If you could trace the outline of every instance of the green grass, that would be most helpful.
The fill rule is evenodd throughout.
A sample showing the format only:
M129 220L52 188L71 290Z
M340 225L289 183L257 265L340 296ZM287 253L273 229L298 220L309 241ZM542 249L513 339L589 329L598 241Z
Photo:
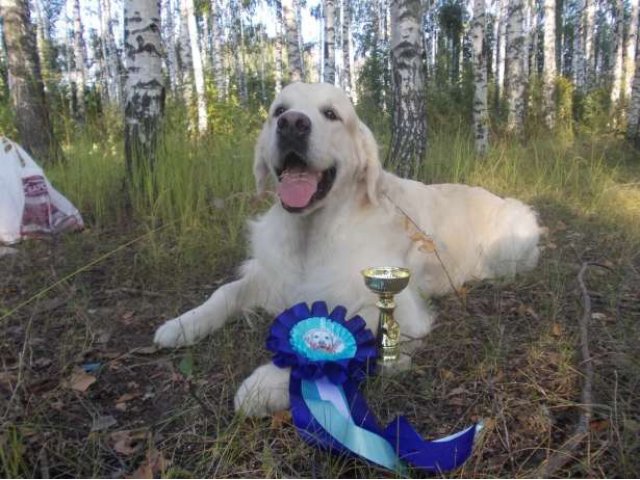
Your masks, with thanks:
M0 391L7 400L0 408L0 472L7 476L125 476L148 464L155 474L170 477L378 477L386 474L357 460L333 457L302 444L290 423L243 419L233 414L233 396L242 379L270 357L262 346L268 323L260 314L240 318L194 348L169 352L147 352L154 330L162 321L200 303L215 288L232 277L245 252L244 221L266 208L253 200L252 151L259 124L254 119L224 126L205 139L190 139L179 114L172 111L158 159L155 196L149 190L133 194L131 214L124 203L122 142L117 121L69 132L65 151L67 162L47 169L52 182L82 210L89 230L49 242L25 242L19 254L0 261L0 316L31 297L33 301L0 322ZM589 327L596 372L594 392L596 422L588 441L556 476L634 476L640 469L640 415L637 402L640 379L640 297L640 195L638 155L617 138L603 134L536 138L524 145L498 138L486 158L475 158L469 136L462 127L432 134L421 178L428 182L463 182L522 199L534 205L548 231L539 268L509 283L498 281L470 285L464 306L453 296L433 300L439 314L436 328L416 355L412 373L402 378L371 380L364 391L383 422L403 413L425 434L444 435L479 417L488 423L474 456L455 477L521 477L530 473L569 437L578 416L581 382L577 321L582 312L575 278L582 260L598 261L610 269L590 269L586 278L595 314ZM75 366L98 362L97 381L85 392L74 392L64 385ZM119 452L112 436L113 431L140 432L129 454ZM95 418L110 415L119 423L106 430L91 431ZM133 395L122 410L115 407L119 397ZM149 462L158 453L168 462ZM33 295L55 284L54 288L37 298Z

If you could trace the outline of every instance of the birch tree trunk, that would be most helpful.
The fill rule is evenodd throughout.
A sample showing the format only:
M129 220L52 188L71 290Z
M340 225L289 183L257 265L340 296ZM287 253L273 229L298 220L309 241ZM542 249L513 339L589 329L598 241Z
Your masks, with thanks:
M189 111L190 129L193 130L193 118L194 90L193 65L191 45L189 33L188 19L189 13L188 11L187 0L178 0L180 13L180 21L178 25L178 39L177 43L179 84L182 91L182 95Z
M210 4L211 16L212 50L212 70L216 91L218 101L221 102L225 100L225 90L224 67L222 59L222 48L224 41L224 34L221 19L221 9L220 0L211 0Z
M496 39L496 72L495 76L496 80L496 88L497 94L496 96L498 101L504 96L505 86L506 60L507 38L507 10L508 0L498 0L498 25Z
M113 29L113 14L111 6L111 0L100 0L99 5L102 52L106 69L106 78L108 98L111 103L118 105L122 105L122 76L121 74L122 68L115 41Z
M239 3L235 0L231 3L231 10L233 13L235 31L233 35L235 47L234 51L236 83L237 85L237 93L241 104L245 106L248 104L248 91L245 72L244 51L244 28L241 7Z
M586 54L585 49L585 0L577 0L576 5L577 17L573 45L572 68L573 76L576 89L579 92L584 93L586 87L585 68L585 58Z
M283 8L281 0L275 0L276 20L274 52L275 70L274 74L275 78L275 88L277 94L282 89L283 67Z
M184 8L187 16L187 26L189 38L189 43L191 55L191 62L193 70L193 77L195 85L196 95L196 104L198 124L198 131L202 133L206 132L208 128L207 106L205 90L203 65L194 4L194 0L183 0L184 4Z
M544 0L543 6L544 14L544 30L543 47L544 51L543 76L543 106L545 123L551 131L555 126L555 102L554 95L555 91L556 69L556 34L555 36L556 20L555 16L556 10L556 4L555 0Z
M638 37L638 30L640 27L638 22L639 6L638 0L631 0L631 11L629 29L625 47L625 65L624 78L625 98L630 98L632 87L632 81L635 70L635 62Z
M595 24L596 0L586 0L585 8L586 12L585 19L585 35L586 75L586 86L590 89L594 87L596 78L596 65L595 42Z
M129 182L134 173L152 172L155 165L157 142L164 110L165 90L162 73L161 12L159 0L124 0L124 36L126 57L125 110L125 151L127 171Z
M36 24L37 49L39 57L39 61L41 68L41 73L44 84L45 92L52 92L53 70L54 63L51 34L51 27L50 22L43 5L43 0L35 0Z
M628 118L627 129L626 134L628 139L638 147L640 147L640 48L637 48L635 54L635 74L632 82L632 89L630 98Z
M174 95L179 89L178 61L176 48L174 19L175 13L175 8L172 0L163 0L162 5L162 24L163 28L162 32L163 42L166 53L164 60L166 64L169 78L169 86Z
M334 84L336 75L335 70L335 0L323 0L324 26L324 62L323 81L327 83Z
M611 98L611 107L615 110L618 106L621 94L623 73L624 29L624 6L622 0L616 0L615 5L615 27L614 42L615 46L614 55L613 80L610 98Z
M507 19L506 74L506 87L509 109L507 125L507 129L519 136L523 134L524 130L525 108L525 96L526 78L524 74L524 60L525 62L524 47L523 14L523 0L510 0L508 6Z
M294 0L282 0L282 6L284 19L287 54L288 60L289 81L304 81L302 59L302 55L299 42L299 31Z
M475 145L476 153L484 155L488 148L488 116L487 93L487 65L485 51L485 29L486 25L485 4L485 0L474 0L473 9L473 18L471 28L471 34L473 54L474 82L474 93L473 116L475 136Z
M30 25L30 15L28 0L0 0L0 15L3 19L3 30L7 53L8 83L11 101L15 117L14 121L18 132L20 144L39 161L53 161L62 159L62 155L59 145L54 136L45 99L43 82L41 76L39 61L36 49L36 39Z
M352 82L351 31L351 8L348 0L342 0L341 8L342 16L342 45L343 63L342 86L349 98L353 101L353 93L354 91Z
M404 178L415 178L426 153L426 117L424 91L423 50L421 22L422 17L420 0L392 0L390 5L391 17L391 49L393 92L394 107L391 145L385 163Z
M84 28L82 20L80 5L80 0L74 0L73 7L73 20L74 24L73 39L73 44L75 63L75 70L77 109L78 120L83 121L86 119L86 104L85 97L87 73L86 70L86 46L84 38Z

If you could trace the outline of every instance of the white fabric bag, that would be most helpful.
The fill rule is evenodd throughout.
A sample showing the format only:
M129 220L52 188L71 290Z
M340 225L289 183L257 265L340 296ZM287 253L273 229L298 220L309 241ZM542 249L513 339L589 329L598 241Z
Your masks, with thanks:
M82 229L84 225L80 213L65 197L55 190L45 176L43 171L30 156L17 143L0 136L0 243L13 243L25 238L37 237Z

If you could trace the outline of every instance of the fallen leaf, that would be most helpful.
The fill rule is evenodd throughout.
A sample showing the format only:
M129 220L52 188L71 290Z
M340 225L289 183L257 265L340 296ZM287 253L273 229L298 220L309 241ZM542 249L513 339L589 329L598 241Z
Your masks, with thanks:
M439 374L440 372L440 377L444 380L452 380L455 376L455 375L452 371L445 369L440 369Z
M552 328L552 334L557 337L561 336L562 334L562 328L560 324L558 323L553 323Z
M134 392L132 393L126 393L120 396L116 401L116 403L120 403L127 402L134 399L139 397L141 393Z
M158 348L155 346L151 345L151 346L135 348L131 350L131 353L135 353L145 355L153 354L157 352Z
M194 360L193 356L191 352L187 352L187 353L181 360L178 366L178 370L181 372L184 377L189 377L193 374L194 364Z
M276 412L272 415L271 424L271 429L279 429L286 425L291 423L291 414L289 410L283 410Z
M113 416L109 415L105 415L94 418L91 429L92 432L107 430L109 428L117 424L117 420Z
M120 454L127 456L134 454L139 449L140 441L146 439L148 435L148 432L143 430L139 431L124 430L113 432L108 436L113 444L113 449Z
M170 461L164 458L161 453L154 449L150 449L147 453L146 457L142 464L134 472L130 478L152 478L164 476L163 475L170 463Z
M66 383L67 387L71 389L80 392L86 392L91 385L97 381L96 377L87 373L82 369L78 367L74 367L74 370L70 378Z
M448 393L447 396L448 397L465 394L466 393L468 393L468 391L462 387L459 387L455 388Z

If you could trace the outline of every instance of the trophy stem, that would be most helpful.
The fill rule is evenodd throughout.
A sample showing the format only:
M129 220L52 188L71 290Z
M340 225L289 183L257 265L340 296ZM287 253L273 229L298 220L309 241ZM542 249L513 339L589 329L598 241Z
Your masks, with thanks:
M376 304L380 311L379 318L378 335L378 339L381 350L380 355L381 361L383 365L388 365L394 363L398 360L399 354L400 329L398 324L393 317L393 313L395 308L394 295L390 293L379 293L379 300Z

